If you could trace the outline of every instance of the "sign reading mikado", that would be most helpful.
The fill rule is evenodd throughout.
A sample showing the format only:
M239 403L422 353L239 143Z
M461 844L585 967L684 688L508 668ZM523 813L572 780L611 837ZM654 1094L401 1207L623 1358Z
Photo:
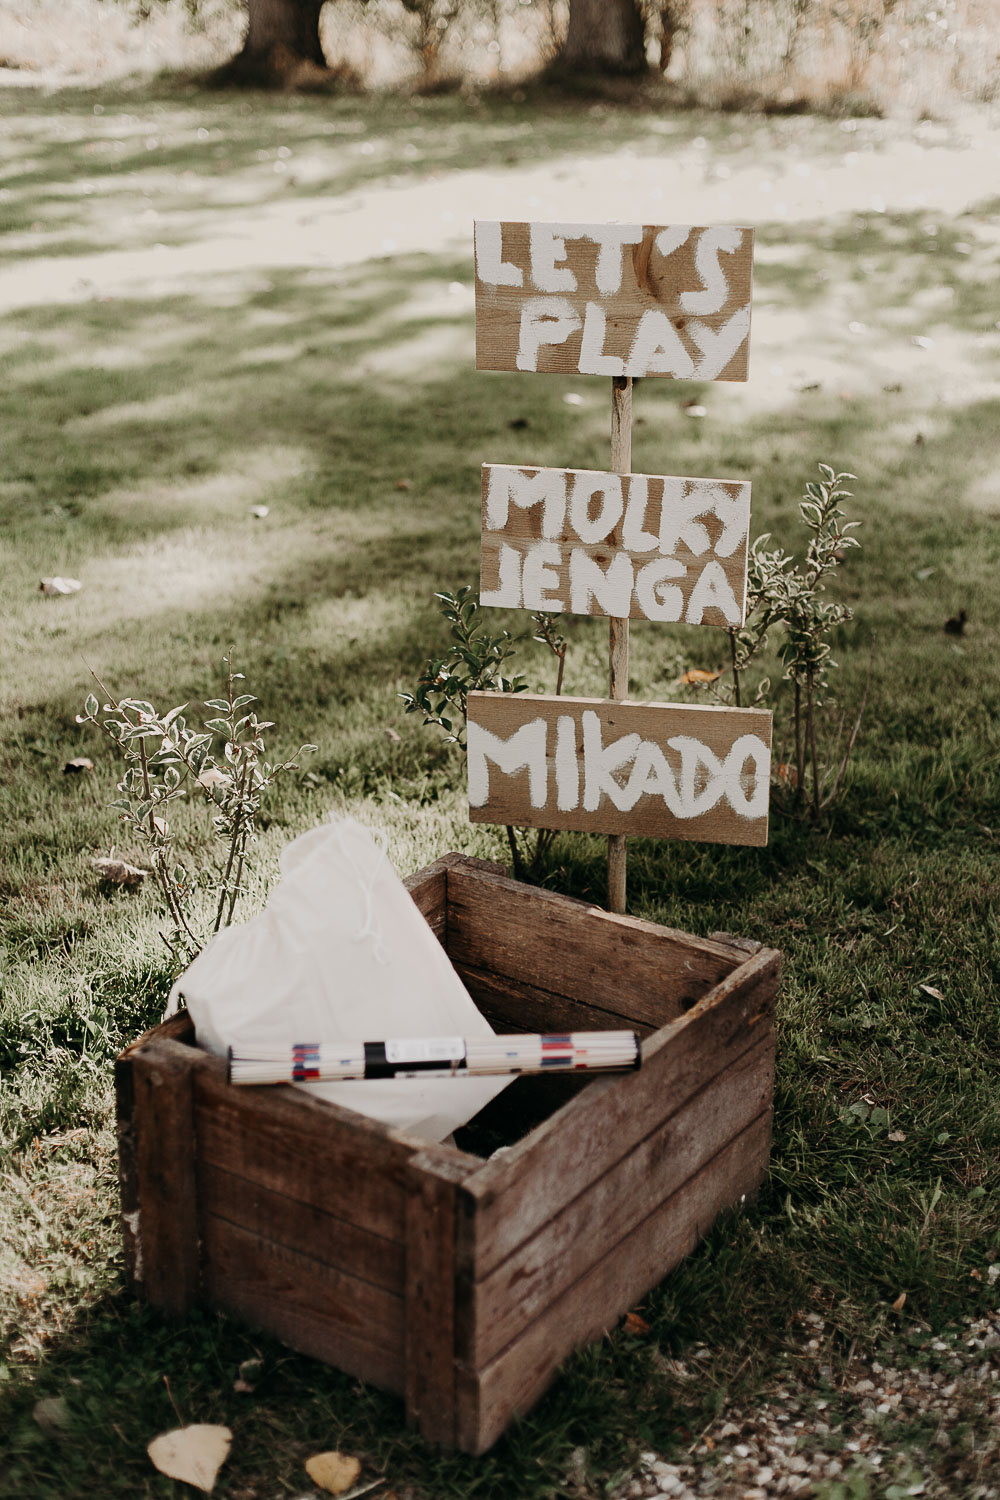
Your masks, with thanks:
M740 381L747 380L752 270L753 232L750 228L597 224L475 222L477 369Z
M469 693L467 752L471 821L616 834L664 837L761 846L767 843L772 714L761 710L483 692Z

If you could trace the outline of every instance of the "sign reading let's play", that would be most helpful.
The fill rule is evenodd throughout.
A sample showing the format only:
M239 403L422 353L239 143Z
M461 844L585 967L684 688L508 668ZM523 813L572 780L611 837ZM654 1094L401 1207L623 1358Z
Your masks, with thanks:
M475 224L477 365L479 369L740 381L747 380L751 301L753 233L749 228L604 224L599 225L479 221Z

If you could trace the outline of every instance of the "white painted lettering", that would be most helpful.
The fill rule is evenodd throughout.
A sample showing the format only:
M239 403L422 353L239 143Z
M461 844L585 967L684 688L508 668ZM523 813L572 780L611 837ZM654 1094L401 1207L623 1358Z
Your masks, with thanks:
M705 552L711 543L707 528L695 518L712 509L711 502L706 503L704 492L700 487L685 479L669 477L665 479L660 519L659 548L664 555L673 554L681 540L696 557Z
M564 235L558 232L560 226L533 222L530 227L530 265L532 282L539 291L551 293L576 292L578 285L576 277L570 268L559 263L566 260L566 244Z
M541 346L562 344L581 327L582 320L568 300L560 297L536 297L526 299L521 308L518 353L516 359L516 368L523 371L536 371Z
M568 508L570 524L582 543L593 544L604 541L620 520L624 509L622 477L612 474L596 474L582 471L573 475ZM596 515L591 516L590 503L596 495L601 495L601 506Z
M669 226L660 230L655 239L655 246L660 255L667 258L686 243L691 231L691 226Z
M644 475L634 475L630 477L622 537L623 545L629 552L640 553L656 550L658 544L658 537L643 530L649 498L649 478Z
M689 818L700 816L711 810L720 799L725 790L722 765L714 753L700 741L691 736L683 735L671 738L668 742L669 747L676 750L681 756L681 767L677 780L681 809L679 816Z
M623 769L633 761L640 746L640 736L633 732L604 745L600 717L594 711L584 711L581 717L584 759L584 783L583 806L586 811L597 811L603 793L617 809L627 811L628 790L615 779L613 772Z
M708 325L695 322L688 325L690 335L701 351L702 357L694 371L696 379L711 380L719 377L748 336L750 327L750 307L749 303L737 309L727 321L715 332Z
M502 259L502 226L500 222L486 221L476 221L475 228L476 271L479 278L484 284L495 286L502 285L518 287L523 286L523 273L519 267Z
M727 624L734 625L742 623L741 609L721 564L715 560L707 562L689 595L685 618L688 624L700 624L706 611L713 608L719 611Z
M629 617L634 577L632 563L627 553L621 552L615 554L606 572L594 558L581 547L571 550L569 564L570 592L570 612L578 614L589 614L592 600L596 601L601 612L616 619Z
M551 596L550 590L559 588L562 553L558 543L542 541L533 545L524 557L522 577L522 607L529 610L562 611L565 606L560 598Z
M770 749L757 735L748 734L739 737L732 745L724 764L725 794L734 811L740 816L750 820L764 817L768 810L770 771ZM752 760L752 770L746 774L744 769L747 759Z
M703 282L703 290L685 292L679 297L681 308L688 313L704 316L723 310L729 294L728 281L719 259L720 253L732 254L740 248L743 236L739 229L728 227L715 227L702 230L695 252L695 266Z
M695 373L693 360L681 341L668 316L658 309L646 309L639 322L627 363L627 369L633 376L652 375L670 375L682 378L691 378Z
M581 372L600 375L619 376L624 373L624 361L621 357L603 353L606 334L606 313L599 303L588 302L585 308L584 325L578 367Z
M500 543L498 561L498 582L496 590L480 590L480 604L485 607L522 608L522 559L519 551L505 542Z
M623 275L624 246L641 244L643 237L643 227L638 225L603 224L594 226L587 226L585 231L580 231L580 237L597 243L599 247L595 270L595 279L598 292L603 295L613 295L621 290Z
M635 581L635 599L647 619L663 622L675 622L681 619L684 601L682 590L675 584L666 583L668 579L685 578L687 569L677 558L656 558L638 569Z
M547 723L541 716L524 724L506 739L489 731L471 719L468 724L467 757L469 799L472 807L483 807L488 803L490 784L489 761L493 762L504 775L512 775L524 769L528 770L530 803L533 809L543 809L547 800Z
M538 504L543 504L541 534L547 539L559 537L565 524L566 504L566 476L564 471L547 469L526 472L511 466L493 466L490 470L487 494L486 521L490 530L502 530L508 523L510 505L527 510Z
M637 752L633 769L625 790L630 806L634 806L644 795L659 796L673 815L679 817L684 816L676 781L662 750L654 740L643 740Z
M710 498L711 507L722 522L722 532L714 547L715 554L720 557L730 557L745 538L748 530L749 504L744 485L738 486L734 495L729 487L720 484L711 486L707 493Z
M557 797L557 808L561 811L574 811L580 804L580 773L577 755L576 738L576 722L572 716L560 715L557 720L555 763L555 773Z

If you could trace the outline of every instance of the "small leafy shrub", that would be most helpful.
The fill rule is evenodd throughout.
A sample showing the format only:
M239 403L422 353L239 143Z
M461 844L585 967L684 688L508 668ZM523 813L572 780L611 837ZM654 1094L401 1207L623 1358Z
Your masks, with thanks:
M110 804L144 845L171 923L171 933L163 937L175 958L182 963L198 953L208 937L231 923L242 886L248 852L255 842L262 795L278 777L298 768L298 761L272 762L266 759L264 731L275 727L272 721L260 721L251 706L257 701L254 695L234 691L243 674L232 671L232 648L223 662L227 669L227 698L205 701L213 715L195 729L184 718L185 703L161 715L149 701L133 698L116 699L98 679L105 702L90 693L76 722L94 724L113 745L126 765L117 789L121 795ZM171 805L192 790L212 805L214 831L224 850L216 870L194 879L185 867L172 859L174 837L167 814ZM209 934L199 935L191 924L190 897L195 885L208 885L216 896L214 924ZM222 742L221 757L212 752L217 738ZM317 747L305 744L298 755Z
M854 616L849 606L825 598L826 589L849 550L861 545L853 534L860 523L847 520L842 503L852 495L843 485L856 477L820 463L820 480L809 482L798 512L809 533L805 557L800 564L779 548L769 549L770 533L756 538L749 550L746 624L729 629L730 665L727 674L687 674L687 680L704 685L721 702L736 706L767 703L772 692L769 677L759 678L751 695L746 675L776 629L782 631L777 653L793 695L791 723L795 762L784 774L792 786L792 808L816 822L839 795L867 702L868 688L840 759L824 765L818 750L818 722L824 709L833 704L829 674L838 667L830 652L833 631Z

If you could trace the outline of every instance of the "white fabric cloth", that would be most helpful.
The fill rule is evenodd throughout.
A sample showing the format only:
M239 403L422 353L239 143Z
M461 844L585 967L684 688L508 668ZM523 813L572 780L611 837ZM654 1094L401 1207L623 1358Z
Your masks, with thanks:
M193 1020L199 1045L221 1056L242 1044L283 1046L321 1040L379 1041L388 1038L430 1036L485 1036L493 1034L371 832L353 820L333 820L295 839L280 855L281 879L264 910L244 925L223 929L176 982L169 997L168 1015L185 1002ZM492 1076L484 1079L410 1079L298 1084L320 1097L435 1142L444 1138L484 1107L512 1079Z

